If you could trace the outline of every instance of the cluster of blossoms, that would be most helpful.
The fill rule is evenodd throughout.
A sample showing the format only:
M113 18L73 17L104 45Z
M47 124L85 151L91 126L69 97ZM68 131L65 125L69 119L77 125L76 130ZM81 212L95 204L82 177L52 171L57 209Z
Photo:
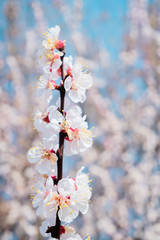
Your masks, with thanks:
M29 162L36 164L37 173L35 174L32 198L33 207L36 208L36 214L44 216L45 220L40 228L41 234L49 239L82 240L82 238L76 233L74 229L65 224L72 222L78 215L80 211L84 215L88 210L89 201L91 197L91 190L89 176L83 172L83 167L78 171L75 178L62 178L63 154L63 149L65 154L69 156L82 152L92 146L92 140L93 136L92 131L88 129L88 124L86 120L86 115L82 116L82 112L81 108L74 104L78 102L84 102L86 98L86 91L92 84L92 79L83 66L78 61L73 65L71 56L65 58L65 42L58 39L60 30L59 26L50 29L44 34L45 38L43 42L43 48L38 53L38 59L40 64L43 68L43 73L40 77L37 86L37 96L47 103L48 107L42 112L38 110L35 112L34 121L35 129L42 135L42 141L38 146L31 148L28 152L28 158ZM59 91L60 95L59 101L54 105L50 105L53 90ZM68 96L71 100L72 106L64 110L65 95L68 91Z

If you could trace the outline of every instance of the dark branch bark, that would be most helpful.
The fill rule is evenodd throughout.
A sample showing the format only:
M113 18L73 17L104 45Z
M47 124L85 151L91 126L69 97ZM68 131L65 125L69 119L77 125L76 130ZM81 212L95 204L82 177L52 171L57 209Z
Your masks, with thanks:
M57 164L57 182L62 179L63 171L63 157L64 141L66 134L64 132L60 132L59 135L59 148L57 152L58 159ZM65 78L64 77L63 64L63 60L65 53L64 54L61 58L62 63L61 66L61 76L62 78L60 86L58 90L60 91L60 107L59 111L60 111L62 115L64 112L65 93L64 82ZM48 228L47 233L49 233L50 232L52 237L54 238L58 238L60 240L60 234L61 222L58 216L59 206L57 211L56 218L56 225Z
M58 176L58 181L62 179L63 167L63 154L64 142L65 136L66 134L62 132L60 132L59 135L59 148L57 153L58 157L57 166L58 174L57 178ZM61 74L62 78L60 92L60 111L62 115L64 112L64 108L65 94L64 81L63 63L63 60L65 53L64 54L61 58L62 63L61 68Z
M61 132L59 134L59 148L57 153L58 153L57 169L58 173L58 181L62 179L63 169L63 153L64 145L65 133ZM60 93L61 104L60 109L61 114L65 113L64 112L64 106L65 96L64 79L63 62L63 60L65 53L64 54L61 58L62 63L61 68L61 73L62 79ZM61 221L59 219L58 215L59 207L57 212L56 219L56 223L58 234L58 239L60 240L60 231Z

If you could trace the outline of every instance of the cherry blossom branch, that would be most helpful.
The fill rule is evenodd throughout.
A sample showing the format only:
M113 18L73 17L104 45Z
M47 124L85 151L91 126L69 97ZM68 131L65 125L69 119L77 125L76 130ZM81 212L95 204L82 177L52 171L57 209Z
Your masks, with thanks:
M57 183L62 179L63 173L63 158L64 140L66 135L65 133L60 131L59 136L59 148L57 151L57 155L58 159L57 164ZM63 61L63 59L65 55L65 51L64 54L61 58L62 63L60 67L61 71L61 77L62 79L60 85L58 89L60 92L60 107L59 111L63 114L64 110L65 94L64 81ZM49 233L50 232L52 237L60 240L60 234L61 222L58 216L58 212L60 208L58 207L57 213L56 216L56 225L49 228L48 227L47 233Z
M66 133L60 132L59 135L59 148L57 152L58 159L57 164L58 177L58 181L62 179L63 171L63 157L64 141ZM63 85L64 80L63 67L63 60L65 53L64 54L61 58L62 63L61 66L61 76L62 78L60 92L60 111L63 115L64 109L65 94L64 83ZM60 230L61 222L58 216L59 206L57 211L56 218L56 231L57 235L56 238L60 239Z
M63 178L63 159L64 141L66 141L65 153L69 156L85 151L87 148L92 146L92 131L88 129L88 125L85 114L82 118L82 111L80 107L76 105L64 112L65 97L66 93L71 100L76 103L85 101L86 97L85 92L92 84L92 77L85 71L83 66L79 63L72 64L72 56L65 57L65 41L58 40L60 28L57 26L51 29L45 34L45 39L43 42L43 48L39 52L39 62L43 67L43 75L40 76L37 88L37 97L43 96L49 104L52 97L52 91L57 89L60 93L60 106L51 105L43 112L37 111L37 116L34 122L34 126L42 135L42 142L39 146L31 148L28 152L28 160L36 164L37 176L38 181L35 182L34 188L34 193L31 198L33 206L37 208L36 212L37 216L43 214L45 218L40 229L41 234L45 237L60 239L62 235L65 240L70 239L81 240L81 237L77 234L73 228L65 225L61 225L61 221L67 223L72 222L78 215L80 211L83 215L88 211L89 205L89 201L91 197L91 189L89 185L90 181L86 173L82 173L83 167L78 171L75 178ZM55 82L61 77L59 85ZM56 174L56 164L57 166L57 177Z
M60 132L59 135L59 148L57 152L58 158L57 164L58 176L58 181L62 179L63 165L63 155L64 141L66 134L64 132ZM62 63L61 66L61 76L62 78L60 92L60 111L62 115L64 111L65 92L65 90L63 82L64 82L63 65L63 60L65 53L64 54L61 58Z

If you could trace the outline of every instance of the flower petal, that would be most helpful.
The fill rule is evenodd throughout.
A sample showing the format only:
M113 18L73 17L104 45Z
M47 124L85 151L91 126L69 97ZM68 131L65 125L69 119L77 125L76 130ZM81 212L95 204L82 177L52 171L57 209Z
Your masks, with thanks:
M65 79L64 86L66 91L69 91L72 85L71 77L69 76Z
M64 179L63 179L58 182L58 192L64 196L67 196L71 194L74 190L74 181L71 179L66 179L68 178Z
M36 163L41 160L41 149L38 147L33 147L35 148L31 148L28 152L28 156L27 154L28 161L32 163Z

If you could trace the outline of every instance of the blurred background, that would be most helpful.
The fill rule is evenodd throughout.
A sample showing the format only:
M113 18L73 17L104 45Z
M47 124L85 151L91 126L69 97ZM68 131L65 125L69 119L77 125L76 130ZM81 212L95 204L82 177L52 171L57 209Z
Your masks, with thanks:
M88 92L87 101L82 105L83 111L87 114L90 127L95 126L95 135L93 147L82 154L64 161L64 177L69 174L74 176L77 170L84 165L89 172L92 180L93 195L89 211L85 216L80 215L73 223L83 238L88 232L93 240L160 240L160 234L160 0L151 0L100 0L38 0L0 0L0 75L1 79L0 96L0 134L1 138L0 145L0 240L35 240L42 239L39 233L39 227L42 220L36 216L30 200L31 183L34 172L33 166L27 162L26 152L40 138L33 129L32 113L37 103L35 99L34 84L41 71L36 61L36 51L41 48L42 34L50 27L57 25L61 27L60 39L66 39L66 55L73 55L74 59L78 57L89 68L94 80L94 85Z

